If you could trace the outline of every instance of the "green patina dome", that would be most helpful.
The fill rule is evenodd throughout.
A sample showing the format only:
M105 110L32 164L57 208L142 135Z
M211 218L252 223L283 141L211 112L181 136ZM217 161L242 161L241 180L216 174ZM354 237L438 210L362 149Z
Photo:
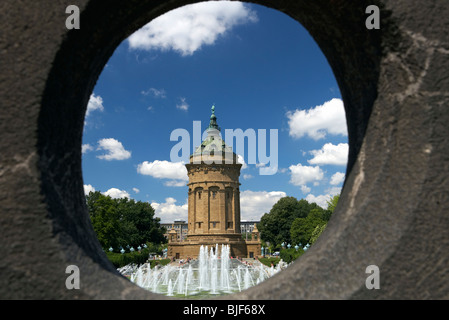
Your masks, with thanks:
M233 152L232 148L226 145L225 141L221 138L220 133L221 130L217 123L217 118L215 114L215 106L212 106L211 110L212 112L209 125L207 128L208 135L204 141L202 141L201 145L197 147L192 156L207 155L213 155L217 153L217 152L221 152L223 157L225 157L225 154L233 154L232 159L236 159L236 155Z

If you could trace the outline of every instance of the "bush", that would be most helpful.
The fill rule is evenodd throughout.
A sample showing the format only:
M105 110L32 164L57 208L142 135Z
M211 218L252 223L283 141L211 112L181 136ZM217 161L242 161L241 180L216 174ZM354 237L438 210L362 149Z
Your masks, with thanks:
M293 261L303 254L304 252L305 251L301 248L297 249L299 250L297 252L296 249L292 248L288 249L284 249L280 251L280 257L284 262L289 263Z
M151 243L147 243L147 248L144 248L139 251L120 253L107 251L106 254L108 258L116 268L119 268L129 264L135 264L139 265L149 262L152 268L159 264L163 266L169 263L171 259L153 260L148 261L149 253L162 255L162 247L159 245Z
M105 251L108 258L113 264L117 268L133 263L139 265L144 263L148 260L150 253L155 254L162 255L162 246L159 244L155 244L150 242L146 242L147 248L144 248L139 251L127 252L123 253L117 252L113 252Z
M149 253L160 255L164 254L163 253L162 249L163 249L161 244L157 244L149 242L147 242L147 247L149 251Z
M108 258L116 268L119 268L132 263L139 265L145 263L147 260L149 255L149 251L148 249L144 249L139 252L138 251L126 253L120 254L122 253L107 252L106 254Z

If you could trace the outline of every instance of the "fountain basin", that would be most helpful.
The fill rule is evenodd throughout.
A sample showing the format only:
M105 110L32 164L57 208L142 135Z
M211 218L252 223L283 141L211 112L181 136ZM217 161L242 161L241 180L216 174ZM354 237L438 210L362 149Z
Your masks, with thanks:
M143 288L152 292L168 296L196 298L204 298L238 292L247 289L252 286L256 285L272 276L288 265L281 262L275 267L270 268L257 261L253 263L246 263L236 259L231 259L229 245L221 245L221 249L217 244L215 247L201 246L198 258L181 265L172 263L162 267L157 266L152 270L147 262L139 267L135 267L128 266L119 270L124 274L126 270L130 276L130 281Z

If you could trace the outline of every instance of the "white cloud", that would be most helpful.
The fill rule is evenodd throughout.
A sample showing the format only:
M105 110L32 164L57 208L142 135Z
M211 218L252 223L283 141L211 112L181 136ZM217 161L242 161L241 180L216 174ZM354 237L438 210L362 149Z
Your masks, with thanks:
M301 191L305 194L309 193L311 190L311 188L306 186L307 185L301 185Z
M245 180L253 178L254 177L250 174L244 174L243 176L243 180L244 178Z
M140 192L140 190L139 189L134 187L133 189L132 187L132 189L136 194Z
M341 193L342 187L331 187L327 189L326 190L325 192L329 194L331 196L333 196Z
M346 165L348 159L349 145L346 143L341 143L337 145L333 145L332 143L326 143L321 149L317 150L313 150L309 152L311 154L315 157L307 161L311 164L326 165Z
M325 138L327 134L347 136L347 128L343 100L335 98L326 102L322 105L319 105L314 108L307 110L302 110L288 111L287 113L289 128L289 135L295 138L300 138L306 135L315 140Z
M343 182L345 178L345 174L341 172L337 172L333 175L332 176L330 182L331 185L337 185Z
M327 209L328 206L327 201L328 201L334 196L341 193L341 187L332 187L325 190L326 194L316 196L312 194L308 194L305 199L309 202L311 203L315 203L317 204L324 209Z
M102 97L98 95L96 97L94 93L92 93L89 100L86 113L86 117L90 115L90 113L96 110L101 111L103 111L104 110L103 101Z
M188 206L187 202L182 205L176 205L177 200L171 197L166 198L164 203L159 203L152 201L151 205L155 211L155 216L160 218L162 223L167 223L172 222L176 219L182 219L187 221L188 215Z
M152 95L156 98L166 98L166 93L164 89L149 88L148 90L143 90L142 89L141 94L146 96L151 94Z
M286 193L281 191L255 191L245 190L240 193L241 219L244 220L259 220L264 213L268 213L271 209L274 204L281 198L286 196Z
M181 110L186 111L188 110L189 106L187 103L185 98L180 98L181 101L179 105L178 103L176 106L176 108Z
M109 196L112 198L131 198L129 193L127 191L118 189L116 188L111 188L102 194Z
M106 138L98 141L99 146L96 150L104 150L108 152L108 153L103 155L97 156L97 158L107 160L123 160L127 159L131 157L131 152L126 150L125 149L122 144L122 143L115 139L111 138Z
M299 163L297 165L293 165L289 167L291 176L290 183L297 186L301 186L302 190L306 190L305 185L310 182L316 183L318 181L322 180L324 176L322 169L318 166L304 166Z
M242 168L242 170L247 168L248 166L244 160L244 157L241 155L237 155L237 162L241 164L242 164L241 170Z
M328 205L327 206L327 201L329 201L331 197L331 195L329 194L314 196L313 194L308 194L305 199L310 203L315 203L324 209L327 209Z
M82 154L86 153L93 150L94 148L89 144L82 144Z
M186 181L182 180L171 180L164 182L165 187L166 186L173 187L185 187L186 185Z
M176 187L185 186L188 179L187 170L183 162L171 162L164 160L156 160L152 162L145 161L139 164L137 168L137 172L143 175L148 175L158 179L169 179L170 181L165 182L165 186L174 186Z
M223 35L234 26L257 21L256 13L240 2L216 1L211 1L185 6L171 11L155 19L130 36L128 39L130 49L136 49L149 50L156 49L164 51L173 50L184 56L192 55L196 51L204 45L212 45L220 35Z
M95 188L92 185L88 184L90 185L86 185L82 186L84 187L84 193L86 196L91 192L95 192Z

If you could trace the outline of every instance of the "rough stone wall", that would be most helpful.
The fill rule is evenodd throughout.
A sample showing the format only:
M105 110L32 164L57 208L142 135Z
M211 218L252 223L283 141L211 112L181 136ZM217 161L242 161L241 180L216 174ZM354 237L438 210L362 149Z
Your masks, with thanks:
M447 273L449 262L449 182L449 90L447 72L449 64L449 7L446 1L392 0L358 1L259 0L254 2L282 11L305 26L325 54L336 76L345 105L350 145L347 176L339 205L326 230L310 250L291 267L259 286L232 296L236 299L392 299L449 298L449 277ZM112 0L106 2L87 0L20 1L3 0L0 5L0 58L2 69L0 76L0 212L2 258L0 262L0 298L5 299L31 298L36 299L149 299L162 297L139 289L117 274L102 252L88 219L84 199L81 166L81 148L83 121L88 99L100 72L118 44L145 23L167 11L194 1ZM65 26L65 9L71 3L81 8L81 29L68 31ZM381 9L381 30L367 30L365 8L376 3ZM79 267L82 280L80 290L69 290L65 287L66 267L73 264ZM381 290L369 290L365 287L366 267L373 263L380 268Z

